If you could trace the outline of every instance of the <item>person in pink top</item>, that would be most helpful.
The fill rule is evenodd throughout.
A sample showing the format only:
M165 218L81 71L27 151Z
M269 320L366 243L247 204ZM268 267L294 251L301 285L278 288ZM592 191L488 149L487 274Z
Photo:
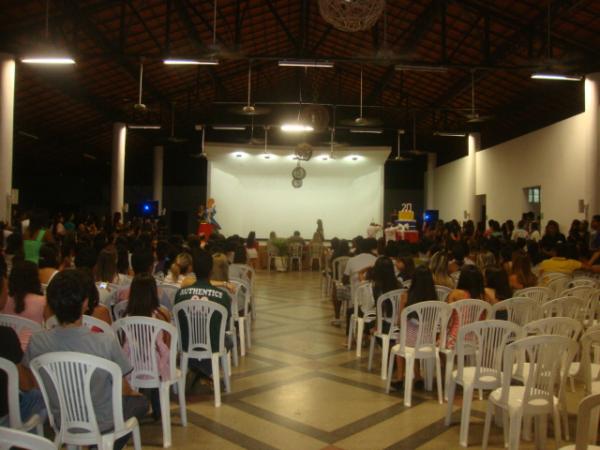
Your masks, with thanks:
M33 321L41 325L50 314L47 305L46 299L42 294L37 265L34 263L26 260L15 263L9 276L8 291L9 295L2 309L2 313L19 316ZM23 330L19 335L19 339L24 351L27 347L32 333L30 330Z

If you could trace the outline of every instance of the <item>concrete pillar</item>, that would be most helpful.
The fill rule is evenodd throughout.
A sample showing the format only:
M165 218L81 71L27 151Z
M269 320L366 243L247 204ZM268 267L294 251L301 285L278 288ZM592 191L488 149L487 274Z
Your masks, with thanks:
M474 221L478 220L476 213L477 212L476 191L476 153L480 148L480 133L469 133L468 138L468 152L467 182L467 196L465 220L470 219Z
M434 186L435 170L437 162L437 153L427 153L427 169L425 183L425 210L435 209L434 204Z
M111 166L111 213L123 212L124 197L125 156L126 146L126 139L127 129L124 123L119 122L113 125L112 161Z
M586 198L583 200L586 204L586 219L590 220L593 215L600 214L600 182L599 178L600 174L600 117L599 113L600 91L600 73L595 73L586 76L584 89L585 93L585 114L587 121L586 125L589 149L588 156L586 163Z
M12 56L0 54L0 221L10 222L11 216L11 203L13 158L14 109L15 75L15 61Z
M153 150L154 161L153 168L153 200L158 202L158 209L159 215L161 214L163 205L163 174L164 154L164 150L163 146L155 146Z

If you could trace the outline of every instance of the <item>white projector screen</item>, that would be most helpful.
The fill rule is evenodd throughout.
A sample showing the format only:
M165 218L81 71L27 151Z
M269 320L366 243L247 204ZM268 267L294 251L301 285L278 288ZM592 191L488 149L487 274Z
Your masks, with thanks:
M296 229L309 240L316 229L317 218L323 221L326 240L333 237L350 238L364 233L371 220L380 223L383 219L384 163L391 149L382 147L354 148L334 151L334 160L328 159L329 149L315 147L311 161L301 163L307 173L301 188L293 188L291 171L297 166L290 148L269 147L269 159L265 158L264 149L257 147L206 143L206 151L209 164L208 195L215 199L217 208L216 219L222 227L222 232L226 235L237 234L244 237L251 231L255 231L258 238L268 238L270 232L275 231L278 237L289 237Z

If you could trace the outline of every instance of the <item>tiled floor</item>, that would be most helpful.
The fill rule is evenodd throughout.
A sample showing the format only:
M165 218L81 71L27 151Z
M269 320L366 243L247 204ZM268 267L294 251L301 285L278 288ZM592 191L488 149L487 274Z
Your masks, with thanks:
M198 383L187 396L189 425L181 428L176 403L172 403L173 449L231 449L238 448L261 449L424 449L458 449L458 422L461 397L457 395L453 426L445 427L443 421L447 405L438 405L435 393L420 391L413 392L413 406L405 409L400 393L385 394L384 383L379 376L379 358L375 357L374 370L370 374L366 369L367 349L360 360L345 349L343 330L330 325L332 310L330 302L321 295L319 273L259 273L256 284L257 319L253 326L252 347L233 372L232 393L224 395L222 407L215 409L211 391ZM473 407L469 440L471 448L481 448L485 402L476 400ZM142 439L144 448L159 448L163 445L161 427L158 423L142 424ZM501 429L492 426L490 449L503 449ZM569 394L572 431L574 427L576 405L581 396L580 388L576 394ZM555 449L551 424L547 448ZM521 449L535 448L531 443L522 441Z

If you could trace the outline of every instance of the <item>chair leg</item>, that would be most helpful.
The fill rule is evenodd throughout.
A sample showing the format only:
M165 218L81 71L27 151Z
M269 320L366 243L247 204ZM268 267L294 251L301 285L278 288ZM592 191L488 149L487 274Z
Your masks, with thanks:
M469 426L471 407L473 395L473 389L472 385L463 386L463 397L461 417L460 430L460 436L459 441L460 445L464 447L468 447L468 438Z
M159 395L161 414L161 418L163 433L163 447L167 448L171 446L172 439L171 432L171 419L170 410L169 391L169 387L167 383L161 383L159 390Z
M229 362L227 355L226 353L225 355L221 356L221 364L223 368L224 378L225 388L225 392L227 393L231 392L231 374Z
M410 408L412 401L412 387L414 375L414 366L415 360L411 357L404 360L406 361L405 368L404 395L404 405Z
M430 358L428 359L422 360L421 366L423 367L423 370L425 382L425 388L428 392L433 390L433 384L435 368L435 361Z
M518 450L520 441L520 437L522 425L522 413L516 412L511 415L509 419L510 423L509 426L509 450Z
M501 409L501 424L503 432L504 447L506 448L508 447L509 439L509 415L507 410Z
M357 319L354 313L350 318L348 327L349 327L348 331L347 346L347 350L351 350L353 334L354 329Z
M542 415L538 415L535 419L536 433L535 441L538 448L546 448L547 440L547 423L548 417L546 413ZM559 448L559 440L556 441L557 448ZM559 419L558 424L560 428L560 417ZM555 437L556 439L556 432Z
M454 352L450 352L446 353L446 359L445 376L444 380L445 388L447 391L452 376L454 360ZM446 396L444 398L447 400Z
M137 425L133 428L132 433L134 446L134 450L140 450L142 449L140 432L139 425Z
M181 377L177 382L178 388L178 398L180 413L181 422L183 427L187 426L187 414L185 394L185 382L186 382L185 378Z
M369 355L368 362L368 371L371 371L372 367L372 363L374 350L375 344L375 337L372 335L370 339Z
M37 435L40 436L44 437L44 433L43 422L42 424L41 422L37 424L35 428L36 432Z
M381 379L385 380L387 375L387 370L389 351L390 340L388 336L383 336L382 339L382 350L381 373Z
M451 424L451 417L453 410L453 406L456 387L457 383L454 381L450 383L450 386L446 388L447 402L447 410L445 420L445 425L448 426Z
M244 357L246 353L245 344L246 346L245 335L245 319L241 316L238 320L239 334L240 345L239 343L240 351L240 356Z
M482 450L487 450L490 430L491 426L492 413L495 406L492 402L488 400L484 425L484 428L482 442Z
M389 394L390 390L393 371L394 364L396 357L397 356L393 353L392 353L389 358L388 368L388 372L386 384L386 393Z
M233 347L231 351L233 356L233 363L235 367L237 367L239 363L238 356L238 351L237 332L234 324L232 327L232 333L231 335L233 343Z
M182 353L181 359L180 362L180 368L183 380L184 380L184 387L186 384L187 375L188 369L188 358L186 353ZM185 392L184 390L184 394L185 396Z
M436 361L435 359L436 367L436 377L438 401L440 405L441 404L443 403L443 396L444 392L442 390L441 368L441 364L439 356L439 354L436 354Z
M561 447L560 446L561 436L561 421L559 412L558 408L554 408L552 416L553 418L554 436L557 448ZM566 421L567 426L568 428L568 424Z
M525 416L522 418L523 426L522 432L523 436L523 439L527 441L531 441L532 439L533 418L530 416Z
M219 358L219 354L214 352L211 356L211 360L213 380L214 398L215 407L221 407L221 388L220 381Z
M249 350L251 347L251 335L252 317L250 314L245 320L247 326L245 327L246 339L246 346Z
M365 326L364 318L357 318L356 349L356 357L360 358L362 353L362 344L364 332L364 324Z

